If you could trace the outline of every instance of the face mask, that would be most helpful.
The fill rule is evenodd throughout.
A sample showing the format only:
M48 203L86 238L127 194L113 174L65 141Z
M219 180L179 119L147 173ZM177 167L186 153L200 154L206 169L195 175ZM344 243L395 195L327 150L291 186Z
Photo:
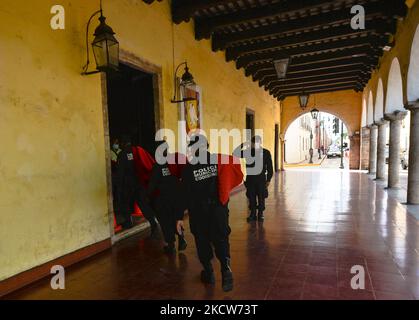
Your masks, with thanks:
M255 148L255 149L259 149L261 146L261 144L260 143L256 143L254 144Z
M119 144L114 144L113 147L114 150L118 150L119 148Z

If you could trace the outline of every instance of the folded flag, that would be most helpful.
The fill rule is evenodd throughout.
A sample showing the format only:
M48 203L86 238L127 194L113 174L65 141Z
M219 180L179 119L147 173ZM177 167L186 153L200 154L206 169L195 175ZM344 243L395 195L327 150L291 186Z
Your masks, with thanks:
M151 177L152 168L156 162L153 156L141 147L137 146L132 147L136 170L139 180L143 187L147 188L149 181Z
M242 183L243 179L243 174L241 169L241 165L239 159L233 156L218 154L218 186L219 200L224 206L228 203L230 196L231 191Z

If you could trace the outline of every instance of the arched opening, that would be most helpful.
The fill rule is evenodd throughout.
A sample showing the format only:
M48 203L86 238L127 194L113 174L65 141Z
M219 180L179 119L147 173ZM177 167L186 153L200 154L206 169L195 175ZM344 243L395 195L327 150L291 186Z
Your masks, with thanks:
M313 119L312 114L309 112L299 116L289 125L285 132L285 147L284 154L285 168L317 167L320 168L332 168L336 169L340 168L342 158L345 169L349 168L350 140L348 129L342 120L332 114L323 112L319 112L317 119Z
M371 91L370 91L368 96L367 109L367 125L370 125L374 123L374 109L373 96Z
M384 89L382 79L380 78L377 85L376 95L374 109L374 121L375 123L379 123L383 120L384 116ZM388 163L389 155L389 127L386 122L385 125L385 138L384 136L385 144L385 158L386 164Z
M365 97L363 97L362 106L361 124L361 128L367 126L367 102Z
M391 113L398 110L404 110L403 97L403 85L401 72L399 60L396 58L394 58L391 65L388 77L387 92L385 108L385 113Z
M383 119L384 113L384 92L382 79L380 78L378 82L377 89L376 97L375 101L374 116L374 121L380 121Z
M359 166L361 170L367 170L368 168L369 152L369 130L367 127L368 124L367 119L367 115L368 111L367 109L368 97L364 92L362 102L361 126L360 149L360 153Z
M407 111L404 107L403 98L403 84L399 60L396 58L394 58L391 65L388 78L387 92L385 108L385 113L390 114L396 111ZM409 147L410 125L410 111L402 122L401 135L401 144L400 149L402 165L403 169L407 169L407 158ZM419 37L416 35L414 42L416 41L416 46L419 46ZM419 59L412 55L411 62ZM409 73L412 74L411 68L411 63L409 68ZM414 50L412 46L412 54ZM419 61L415 63L419 65Z
M409 102L419 100L419 26L418 24L413 40L411 50L410 60L407 79L407 98Z

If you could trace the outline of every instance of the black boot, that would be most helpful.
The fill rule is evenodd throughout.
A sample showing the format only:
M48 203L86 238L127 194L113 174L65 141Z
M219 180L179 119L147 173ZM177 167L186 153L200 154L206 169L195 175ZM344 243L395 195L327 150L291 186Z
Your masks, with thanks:
M232 290L233 290L233 276L232 271L230 265L230 259L226 259L226 262L223 264L221 272L222 272L222 287L224 292L228 292Z
M247 223L248 222L256 221L257 220L256 213L252 212L247 219Z
M215 277L211 263L203 264L204 270L201 271L201 281L205 284L215 285Z
M258 212L258 221L263 222L265 218L264 219L264 215L263 211L259 211L261 212Z
M184 237L184 236L179 235L178 238L178 251L184 251L187 247L187 243Z
M176 254L176 251L174 243L172 242L173 243L168 243L163 249L165 253L169 255L173 255Z
M132 228L133 226L133 224L131 218L127 218L121 225L123 229L123 230L127 230Z
M151 231L150 234L150 238L154 239L158 239L159 238L158 227L158 226L156 222L153 217L153 220L148 221L150 222Z

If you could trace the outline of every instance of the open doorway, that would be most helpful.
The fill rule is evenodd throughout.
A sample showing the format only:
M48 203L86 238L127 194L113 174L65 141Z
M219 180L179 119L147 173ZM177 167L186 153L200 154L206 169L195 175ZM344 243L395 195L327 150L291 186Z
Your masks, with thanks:
M255 114L253 110L249 109L247 109L246 112L246 119L247 139L249 142L254 135L255 133Z
M124 64L120 64L120 69L118 73L107 78L108 115L109 119L109 132L111 139L115 137L120 137L123 135L129 135L133 140L133 144L139 145L151 153L153 151L154 141L156 130L154 104L153 75L133 68Z
M107 105L111 159L111 179L114 179L114 174L116 170L116 162L118 151L118 142L123 136L131 138L133 146L140 147L152 155L154 152L156 127L155 104L154 75L121 63L118 73L108 75L106 79L107 95ZM111 182L113 195L114 229L115 234L119 233L123 231L119 223L118 208L115 183ZM137 205L136 204L131 216L134 227L141 225L146 221Z

